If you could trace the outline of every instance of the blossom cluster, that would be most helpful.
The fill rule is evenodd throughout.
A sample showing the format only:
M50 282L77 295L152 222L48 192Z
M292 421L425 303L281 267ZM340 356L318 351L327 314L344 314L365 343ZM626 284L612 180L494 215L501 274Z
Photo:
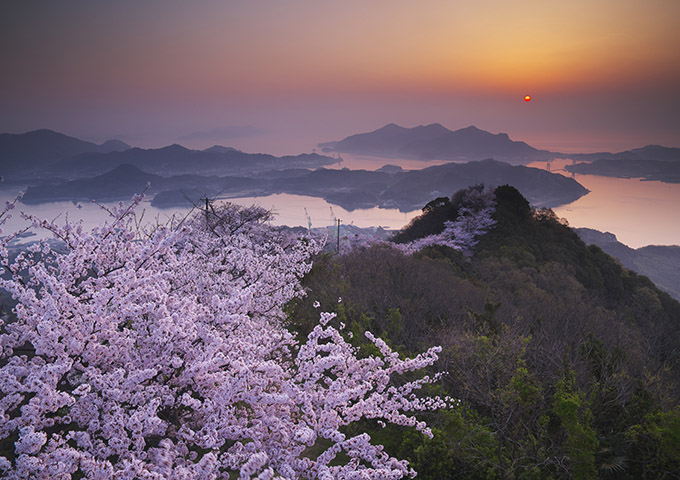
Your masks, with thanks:
M478 242L478 237L484 234L496 223L493 217L495 210L495 198L492 192L473 187L464 191L464 195L460 200L461 204L455 221L445 221L443 230L439 233L426 236L405 244L397 244L396 247L406 253L413 253L431 245L443 245L459 251L471 250Z
M326 312L303 345L284 327L284 304L303 293L299 280L311 269L311 256L321 248L312 238L291 238L268 224L266 212L254 207L212 206L180 222L143 229L134 212L142 197L135 198L131 204L111 209L111 220L88 233L78 224L57 224L27 216L34 228L46 229L64 245L59 251L46 241L36 242L10 262L8 246L16 234L0 239L0 262L8 274L0 280L0 286L15 298L14 318L0 321L0 477L12 479L153 479L286 478L333 479L356 478L396 479L415 474L406 463L389 456L365 434L347 437L342 428L362 418L413 426L428 435L428 428L412 415L420 411L444 407L451 399L423 398L416 394L423 384L437 380L425 377L396 386L393 377L431 365L438 357L435 347L412 359L402 359L381 340L367 334L382 354L359 359ZM12 207L10 203L0 215L0 227Z

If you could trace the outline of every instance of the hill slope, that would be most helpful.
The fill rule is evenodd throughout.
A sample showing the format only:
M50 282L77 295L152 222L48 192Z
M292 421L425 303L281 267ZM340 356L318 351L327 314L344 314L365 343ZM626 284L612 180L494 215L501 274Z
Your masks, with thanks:
M627 269L596 246L587 246L572 229L561 223L550 210L535 210L514 187L502 186L495 189L495 224L479 240L471 257L447 247L431 246L409 256L383 242L342 255L327 255L317 259L304 284L309 296L296 303L291 317L303 336L314 326L318 314L314 302L338 312L338 321L358 348L372 351L362 334L366 328L401 352L416 353L424 344L442 345L441 359L434 373L447 371L437 392L460 399L459 407L426 418L434 427L435 438L423 442L407 429L383 428L371 421L347 432L354 435L366 431L385 442L387 452L398 452L411 461L420 479L458 478L674 478L680 468L680 304L654 286L650 280ZM460 213L462 196L457 194L430 202L421 218L401 231L407 241L440 231Z
M680 301L680 246L649 246L633 249L618 241L615 235L608 233L603 233L596 230L585 228L574 229L585 243L596 245L613 257L617 258L625 267L638 273L647 276L661 289L667 292L676 300Z

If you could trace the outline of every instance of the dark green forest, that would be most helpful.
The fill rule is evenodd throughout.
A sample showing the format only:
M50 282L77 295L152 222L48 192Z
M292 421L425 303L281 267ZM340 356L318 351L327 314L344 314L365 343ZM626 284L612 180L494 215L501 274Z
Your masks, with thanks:
M345 323L347 338L366 355L374 352L362 333L368 329L405 355L414 355L434 344L443 348L436 370L448 373L427 393L452 396L461 402L453 409L423 415L435 434L432 440L402 426L381 428L370 421L351 427L367 431L397 457L408 459L421 479L590 479L680 479L680 304L646 278L626 269L599 248L587 245L549 209L534 209L514 187L504 186L496 188L496 225L481 238L473 253L466 255L447 247L429 247L409 256L386 243L340 255L328 253L319 256L304 282L308 296L289 306L292 326L303 338L318 321L317 300L323 309L339 313L335 321ZM444 230L444 221L456 219L461 193L428 203L422 213L392 239L402 243Z

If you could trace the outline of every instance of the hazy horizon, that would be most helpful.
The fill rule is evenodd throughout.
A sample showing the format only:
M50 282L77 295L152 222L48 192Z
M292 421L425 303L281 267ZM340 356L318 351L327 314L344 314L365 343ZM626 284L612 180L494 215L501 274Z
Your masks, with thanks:
M535 147L566 152L620 151L652 144L680 147L680 60L678 56L680 3L670 0L577 1L549 3L526 0L511 3L493 0L471 3L436 0L377 2L258 1L138 2L129 0L107 3L78 0L66 3L41 0L26 2L11 1L0 4L0 48L6 72L0 79L0 131L15 134L44 127L98 143L113 137L144 148L180 143L194 149L218 143L250 151L284 154L307 152L317 144L394 123L408 127L438 122L452 130L472 125L526 142ZM187 135L218 130L226 134L191 140Z
M293 134L284 127L279 130L257 128L251 125L233 125L178 134L117 134L85 135L44 126L26 130L4 131L0 133L21 134L40 129L46 129L98 144L111 140L121 140L133 147L149 149L160 148L174 144L178 144L190 149L202 150L217 145L232 147L251 153L268 153L276 155L290 155L310 152L315 149L319 150L318 143L341 140L347 136L376 130L390 123L397 123L400 127L411 128L441 122L433 122L413 124L394 122L386 122L363 130L350 131L350 127L339 127L335 130L321 131L315 135L314 131ZM571 140L562 138L558 139L546 138L538 143L510 135L510 140L526 142L534 148L567 154L609 152L614 153L655 144L644 140L620 142L603 139L592 139L588 142L584 138ZM490 130L481 125L471 123L453 127L445 124L442 125L452 131L472 126L488 131L493 134L507 134L507 130ZM665 144L662 146L680 148L675 144Z
M116 138L141 148L159 148L175 143L200 150L216 144L277 155L311 152L318 144L377 129L391 122L406 127L439 123L452 131L474 125L492 133L505 133L536 148L565 153L618 152L654 144L680 148L680 28L680 2L673 0L573 0L561 2L482 0L471 2L393 0L389 2L346 0L342 2L247 0L166 0L99 2L76 0L65 3L46 0L0 2L0 53L3 59L3 74L0 78L0 132L19 133L45 128L97 143ZM586 218L592 208L584 200L576 213ZM675 192L662 211L673 212ZM607 210L601 217L614 217Z

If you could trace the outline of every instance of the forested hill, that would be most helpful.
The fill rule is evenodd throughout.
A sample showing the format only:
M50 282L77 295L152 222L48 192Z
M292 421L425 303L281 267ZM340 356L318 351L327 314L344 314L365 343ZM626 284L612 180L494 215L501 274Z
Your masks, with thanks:
M674 245L651 245L634 249L618 241L615 235L608 232L604 233L596 230L585 228L574 229L584 242L598 246L606 252L616 258L627 268L647 276L661 289L667 292L675 299L680 301L680 246Z
M514 187L504 186L495 189L494 225L479 238L473 253L433 245L411 255L385 243L339 255L328 254L317 259L304 282L309 295L291 307L294 325L304 337L316 323L315 300L325 309L336 309L357 347L371 351L362 331L369 330L403 353L416 354L427 344L444 347L437 368L446 372L438 392L461 399L458 409L426 417L434 429L435 439L424 440L405 428L383 427L368 421L362 425L391 452L409 460L421 479L482 478L677 478L680 467L680 304L646 278L626 269L596 246L588 246L550 210L536 210ZM397 242L408 242L441 232L460 215L462 194L431 202L420 216L393 238Z

